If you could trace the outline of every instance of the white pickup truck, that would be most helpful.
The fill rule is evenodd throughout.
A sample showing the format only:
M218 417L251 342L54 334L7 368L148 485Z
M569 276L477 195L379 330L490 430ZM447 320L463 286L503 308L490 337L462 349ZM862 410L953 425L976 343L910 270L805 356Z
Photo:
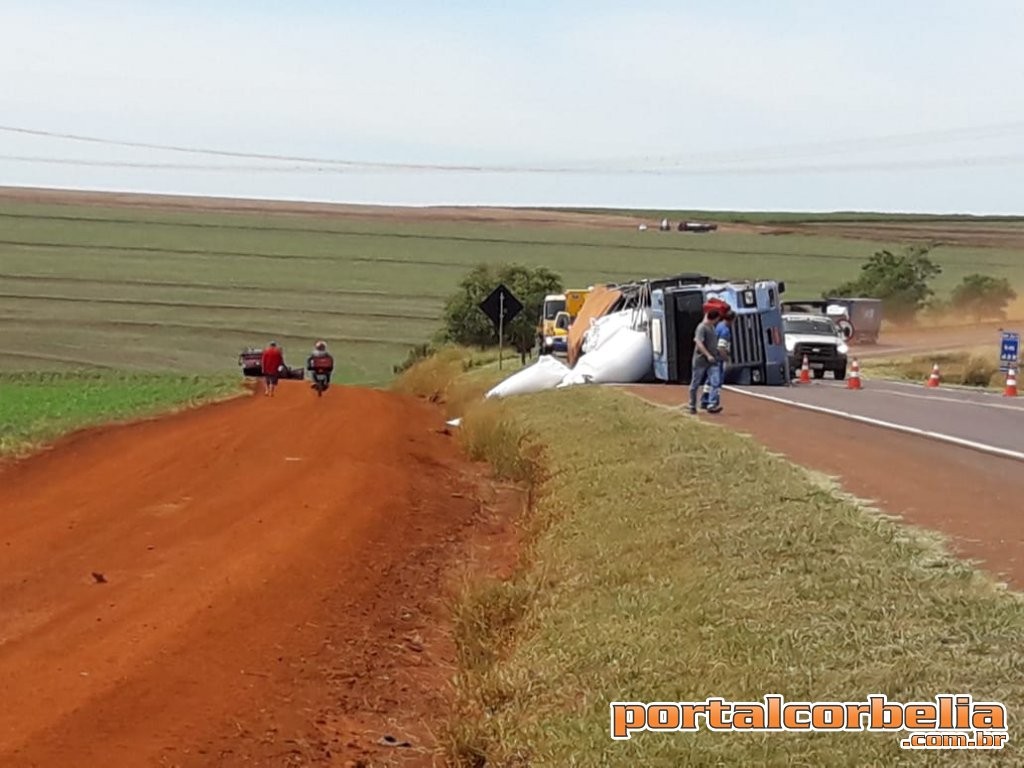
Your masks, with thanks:
M806 355L813 376L819 379L823 378L826 372L832 372L835 379L842 380L846 378L848 346L840 329L833 320L823 315L790 313L783 315L783 324L785 343L789 359L791 374L794 378L798 375Z

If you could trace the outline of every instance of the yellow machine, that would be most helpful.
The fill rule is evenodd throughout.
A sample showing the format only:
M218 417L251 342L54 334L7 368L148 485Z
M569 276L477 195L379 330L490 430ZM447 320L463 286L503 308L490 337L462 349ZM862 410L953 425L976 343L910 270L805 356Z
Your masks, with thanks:
M563 294L551 294L545 297L541 320L538 330L538 340L541 354L566 355L569 329L589 295L590 289L585 290L570 290Z
M565 310L568 314L571 320L575 320L590 293L590 289L584 290L570 290L565 293Z

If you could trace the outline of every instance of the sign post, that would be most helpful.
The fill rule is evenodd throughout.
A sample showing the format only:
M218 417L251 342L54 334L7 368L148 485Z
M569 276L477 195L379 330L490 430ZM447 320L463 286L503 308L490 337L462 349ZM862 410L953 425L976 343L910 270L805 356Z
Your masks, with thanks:
M497 329L499 346L499 370L503 364L503 340L505 324L515 318L523 309L523 305L515 295L503 284L499 284L478 306L488 317Z
M1017 369L1019 362L1020 334L1016 332L1003 331L1001 336L1000 355L1000 372L1007 372L1012 369Z
M498 332L499 342L499 352L498 365L500 371L502 369L503 345L504 309L504 304L505 296L503 292L499 296L500 311L499 309L499 328Z

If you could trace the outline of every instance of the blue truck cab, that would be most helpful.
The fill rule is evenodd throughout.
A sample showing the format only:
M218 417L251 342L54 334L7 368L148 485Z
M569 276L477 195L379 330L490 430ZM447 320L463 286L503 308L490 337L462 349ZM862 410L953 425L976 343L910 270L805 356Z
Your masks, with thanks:
M728 303L736 315L732 325L732 355L726 370L725 384L787 386L790 382L789 362L784 339L781 296L785 289L784 283L770 280L738 281L709 280L656 288L651 291L651 332L655 378L663 382L688 384L691 378L695 330L702 319L704 304L710 299L718 299Z

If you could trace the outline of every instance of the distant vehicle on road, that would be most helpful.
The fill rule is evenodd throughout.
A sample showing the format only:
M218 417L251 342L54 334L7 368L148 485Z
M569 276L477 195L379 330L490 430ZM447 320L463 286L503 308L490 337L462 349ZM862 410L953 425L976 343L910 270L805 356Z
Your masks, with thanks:
M846 378L848 346L839 327L829 317L810 313L789 313L783 315L783 326L785 342L792 377L798 376L806 355L812 375L818 379L824 378L826 372L831 372L836 380L842 380Z
M683 232L692 232L703 233L717 231L718 225L714 223L694 221L684 221L679 223L678 227L678 231Z
M782 303L783 312L823 315L828 317L834 321L847 341L856 344L877 344L882 322L882 300L871 298L828 297L824 299L806 300L792 300Z

